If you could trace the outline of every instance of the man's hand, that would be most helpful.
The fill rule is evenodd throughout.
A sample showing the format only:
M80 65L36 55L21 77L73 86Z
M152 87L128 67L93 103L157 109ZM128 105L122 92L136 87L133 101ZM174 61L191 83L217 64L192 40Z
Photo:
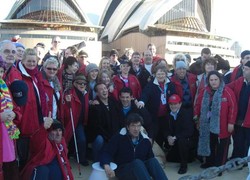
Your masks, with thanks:
M144 102L140 101L136 103L135 101L135 103L138 109L139 108L140 109L144 107L145 106Z
M45 129L49 129L53 122L53 118L52 120L51 115L52 117L51 112L50 110L48 117L44 117L44 127Z
M105 164L104 167L105 172L107 177L110 178L111 178L115 177L115 173L110 167L108 164Z

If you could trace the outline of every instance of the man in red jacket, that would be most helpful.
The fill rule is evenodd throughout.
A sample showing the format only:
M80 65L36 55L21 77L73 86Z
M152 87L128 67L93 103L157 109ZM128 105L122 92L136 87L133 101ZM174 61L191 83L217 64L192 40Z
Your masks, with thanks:
M32 136L30 140L30 158L27 164L21 173L22 179L33 179L40 180L55 179L72 180L73 176L67 156L68 151L63 135L64 128L60 122L56 120L53 121L50 117L44 120L44 125L39 128Z
M236 98L238 107L238 111L237 115L236 122L234 129L233 140L234 141L233 145L233 149L232 158L241 157L241 158L246 156L250 145L250 61L247 61L243 67L243 77L241 77L229 84L227 85L234 91Z

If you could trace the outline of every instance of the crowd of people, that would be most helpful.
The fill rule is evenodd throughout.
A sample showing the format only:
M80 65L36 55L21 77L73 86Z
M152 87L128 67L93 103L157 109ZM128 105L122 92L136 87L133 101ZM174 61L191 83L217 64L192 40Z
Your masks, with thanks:
M121 57L116 49L112 49L109 54L101 59L99 65L91 62L85 62L89 54L75 46L71 46L62 51L60 47L61 37L55 36L52 40L50 49L46 53L44 44L40 42L33 48L27 48L21 43L7 40L0 42L0 96L1 100L0 113L0 140L2 145L0 149L0 179L73 179L69 157L75 158L77 162L83 166L89 166L89 161L100 162L108 177L116 177L120 179L168 179L154 155L153 144L157 143L166 154L166 161L180 163L178 174L185 174L188 169L188 163L198 158L201 162L201 168L224 165L229 158L243 157L247 155L250 141L250 51L246 50L241 53L240 64L231 71L229 62L218 55L213 56L209 48L203 48L200 56L191 64L191 55L179 53L174 56L171 67L165 59L156 54L156 46L152 43L148 45L143 53L135 51L131 48L126 49ZM229 144L231 143L231 135L233 140L233 155L228 155ZM118 167L114 172L109 165L112 160Z

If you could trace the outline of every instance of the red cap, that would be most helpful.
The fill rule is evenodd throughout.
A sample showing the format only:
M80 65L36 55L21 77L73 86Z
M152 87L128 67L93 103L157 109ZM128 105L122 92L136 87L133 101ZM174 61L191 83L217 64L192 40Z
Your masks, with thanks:
M181 101L180 97L176 94L172 94L174 95L171 95L168 101L168 103L180 103Z

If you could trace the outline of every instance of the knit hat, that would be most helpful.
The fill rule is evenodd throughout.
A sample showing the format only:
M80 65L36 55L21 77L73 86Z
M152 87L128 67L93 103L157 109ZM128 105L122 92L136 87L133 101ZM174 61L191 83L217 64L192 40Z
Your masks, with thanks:
M85 70L86 72L86 74L88 74L93 70L99 70L98 66L96 65L97 64L91 63L87 65Z
M183 61L176 61L176 66L175 64L176 69L182 68L187 69L187 64Z
M250 61L247 61L244 66L246 66L250 68Z
M24 45L19 42L15 42L15 44L16 48L20 47L24 49L25 49Z
M176 94L174 94L170 96L168 102L169 103L180 103L181 101L180 97Z
M250 54L250 50L246 50L242 52L241 55L241 59L244 59L245 56Z
M12 95L14 101L18 106L22 106L26 104L27 100L28 88L27 84L24 81L20 80L16 80L12 82L9 88L10 91Z
M51 130L62 129L60 130L64 131L64 128L61 122L55 119L54 118L52 125L51 126Z
M80 80L85 82L86 83L87 82L86 77L82 74L76 74L75 79L74 77L74 81Z

